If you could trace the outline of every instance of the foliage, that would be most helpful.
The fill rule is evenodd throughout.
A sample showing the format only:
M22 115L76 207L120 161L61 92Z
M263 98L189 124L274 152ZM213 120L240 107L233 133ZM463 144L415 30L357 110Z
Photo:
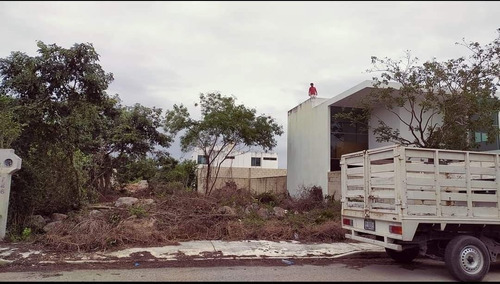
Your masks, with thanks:
M128 156L122 156L119 165L117 162L115 167L117 171L116 176L116 181L120 186L128 183L132 183L136 182L140 180L149 180L154 177L157 171L157 163L154 158L146 157L142 157L134 159Z
M237 105L234 97L225 97L218 93L200 94L201 119L197 120L190 118L186 107L174 105L173 110L166 112L165 121L165 130L170 133L176 133L185 129L185 133L181 137L181 149L186 152L195 149L201 149L207 161L206 165L207 169L205 179L204 190L206 195L210 195L215 185L220 167L223 161L236 152L242 152L243 148L248 149L255 146L268 150L273 149L277 143L274 136L283 134L282 126L278 125L271 116L261 115L256 116L256 110L248 108L243 105Z
M164 159L163 153L154 149L158 146L165 147L169 147L172 140L172 136L166 133L162 133L158 130L162 124L163 119L162 114L162 110L158 108L149 108L136 103L133 107L127 107L117 106L117 115L111 120L103 131L99 133L99 142L94 149L92 174L92 186L101 189L101 191L106 191L112 189L111 180L113 173L113 169L117 169L117 179L120 184L126 183L139 179L148 179L153 177L159 165L160 159ZM153 154L155 157L148 157L148 154Z
M195 161L189 160L184 160L176 165L175 167L166 174L166 179L171 182L181 182L185 188L196 189L196 173L197 165Z
M22 128L20 123L14 118L15 112L15 100L9 97L0 94L0 149L5 148L9 148L12 142L18 138L21 133Z
M161 109L144 107L139 104L129 107L121 106L118 95L110 96L106 93L107 86L113 81L113 74L105 72L99 64L99 56L91 43L75 44L67 49L54 44L48 45L38 40L38 55L33 57L18 51L0 60L0 142L2 147L11 146L23 161L23 167L13 177L9 211L15 214L9 214L10 223L14 217L18 224L21 216L54 212L67 212L93 201L99 191L105 191L111 188L111 179L114 167L120 169L123 180L129 180L138 176L154 176L153 172L146 167L135 175L130 172L148 164L147 155L152 153L157 146L168 147L173 139L171 135L159 131L163 118Z
M147 216L148 214L145 208L139 205L134 205L129 208L129 214L133 216L137 216L138 218L142 218Z
M189 160L185 160L180 162L170 157L165 157L157 159L157 168L155 174L151 179L151 183L157 191L159 193L173 193L174 191L186 189L187 190L196 190L196 169L197 167L196 162Z
M28 241L33 235L32 229L28 227L25 227L22 231L20 235L16 235L12 233L12 232L7 235L7 238L15 242L24 241Z
M39 41L38 46L39 56L31 57L21 52L12 52L10 56L0 60L0 92L14 100L16 105L13 111L13 117L23 126L18 138L11 143L17 154L23 159L23 167L14 177L12 196L10 203L11 208L18 208L17 213L26 214L40 209L47 210L54 208L67 210L80 203L86 181L77 166L78 150L89 141L93 140L92 134L99 130L100 123L83 117L101 117L111 113L114 101L108 97L104 91L113 78L111 73L106 74L97 63L98 56L91 44L75 44L70 50L53 45L47 45Z
M270 206L274 206L278 203L278 199L276 195L271 192L264 192L257 195L256 198L260 203L265 204L269 204Z
M498 126L494 124L494 118L500 110L500 101L495 95L499 83L500 71L499 59L500 49L500 36L492 42L483 46L476 42L466 43L461 43L473 53L468 58L462 57L441 62L433 60L418 66L418 58L413 58L408 50L406 54L405 63L387 58L383 59L372 57L374 68L367 71L376 72L382 72L380 78L374 77L374 90L365 100L360 102L358 107L364 110L360 113L347 113L335 115L337 119L347 119L353 122L361 122L368 123L371 115L373 120L378 122L378 126L372 128L378 142L393 142L404 145L410 145L427 148L437 148L467 150L477 148L478 144L474 138L474 132L488 133L488 143L492 142L498 137L499 131ZM387 124L385 120L379 117L375 117L374 109L383 109L390 113L409 130L410 136L403 135L404 130ZM398 83L397 88L389 84L394 82Z

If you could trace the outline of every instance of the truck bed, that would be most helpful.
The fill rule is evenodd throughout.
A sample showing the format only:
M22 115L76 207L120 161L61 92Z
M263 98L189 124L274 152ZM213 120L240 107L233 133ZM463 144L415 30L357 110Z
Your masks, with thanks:
M343 227L352 231L350 234L354 240L357 235L366 233L407 241L411 241L419 224L438 224L442 231L448 224L500 224L499 199L500 161L498 153L415 148L396 145L342 155L341 162L342 216L354 222L343 222ZM391 231L390 226L402 226L402 232ZM396 249L397 246L384 245Z

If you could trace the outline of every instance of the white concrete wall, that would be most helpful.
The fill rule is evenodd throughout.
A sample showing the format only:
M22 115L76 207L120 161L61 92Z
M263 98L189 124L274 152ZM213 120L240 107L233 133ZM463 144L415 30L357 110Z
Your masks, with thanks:
M219 189L225 186L226 182L234 182L238 188L245 188L254 193L271 192L280 193L286 191L286 187L287 169L268 169L251 167L253 168L232 168L222 167L219 171L215 184L214 189ZM197 191L201 193L205 193L206 170L206 166L200 165L197 171ZM211 176L215 179L215 169L214 169Z
M228 155L230 156L234 156L234 159L227 159L221 163L221 167L227 167L250 168L267 168L278 169L278 157L277 153L250 152L246 152L244 153L236 153ZM203 150L197 149L191 154L191 159L196 162L198 161L198 155L203 155ZM259 167L255 166L251 166L251 157L261 157L261 166ZM264 158L274 158L277 160L264 160Z
M315 98L309 99L288 112L287 137L287 189L291 196L299 196L301 193L301 189L316 186L321 186L326 196L328 189L328 174L330 166L330 131L329 106L321 103L327 100L323 98Z
M392 142L377 142L374 134L372 129L379 126L378 121L379 119L385 122L386 124L394 129L399 129L401 137L405 138L411 141L415 139L407 125L402 122L395 114L385 109L381 108L376 108L369 122L370 128L368 139L369 141L369 149L395 144ZM411 118L410 113L406 110L400 108L395 110L400 117L409 123ZM430 121L429 125L440 124L442 120L442 116L436 114ZM424 125L427 120L430 116L432 114L428 112L423 114ZM421 109L419 107L415 107L415 111L418 113ZM413 122L413 126L418 126L417 122ZM406 109L410 110L411 109L407 104Z
M333 171L328 173L328 195L331 197L335 200L341 200L341 171Z
M401 130L400 126L400 122L394 114L388 111L383 108L377 108L373 110L373 114L369 121L369 127L370 127L368 135L368 145L369 149L391 145L395 143L389 142L377 142L376 137L373 132L373 128L379 127L379 120L383 121L389 126L393 128L399 129Z

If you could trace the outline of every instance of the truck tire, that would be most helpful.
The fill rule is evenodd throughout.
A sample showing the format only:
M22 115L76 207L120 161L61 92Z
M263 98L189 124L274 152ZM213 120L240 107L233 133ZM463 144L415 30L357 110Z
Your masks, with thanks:
M386 248L386 252L390 258L399 263L409 263L411 262L418 256L419 252L419 247L414 247L406 249L402 251L397 251L392 249Z
M488 249L482 241L475 237L466 235L462 235L456 237L450 241L445 250L445 263L450 274L458 280L470 282L475 281L481 281L488 272L490 267L490 258Z

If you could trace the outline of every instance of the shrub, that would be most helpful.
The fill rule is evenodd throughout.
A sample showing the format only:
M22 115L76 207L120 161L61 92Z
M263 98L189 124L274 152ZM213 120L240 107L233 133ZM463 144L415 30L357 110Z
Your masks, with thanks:
M137 205L138 206L131 206L129 209L129 213L130 215L134 215L140 218L147 216L147 213L145 209L141 206Z
M260 203L265 204L272 206L274 206L278 204L278 199L276 195L274 193L270 192L264 192L259 194L255 197Z

